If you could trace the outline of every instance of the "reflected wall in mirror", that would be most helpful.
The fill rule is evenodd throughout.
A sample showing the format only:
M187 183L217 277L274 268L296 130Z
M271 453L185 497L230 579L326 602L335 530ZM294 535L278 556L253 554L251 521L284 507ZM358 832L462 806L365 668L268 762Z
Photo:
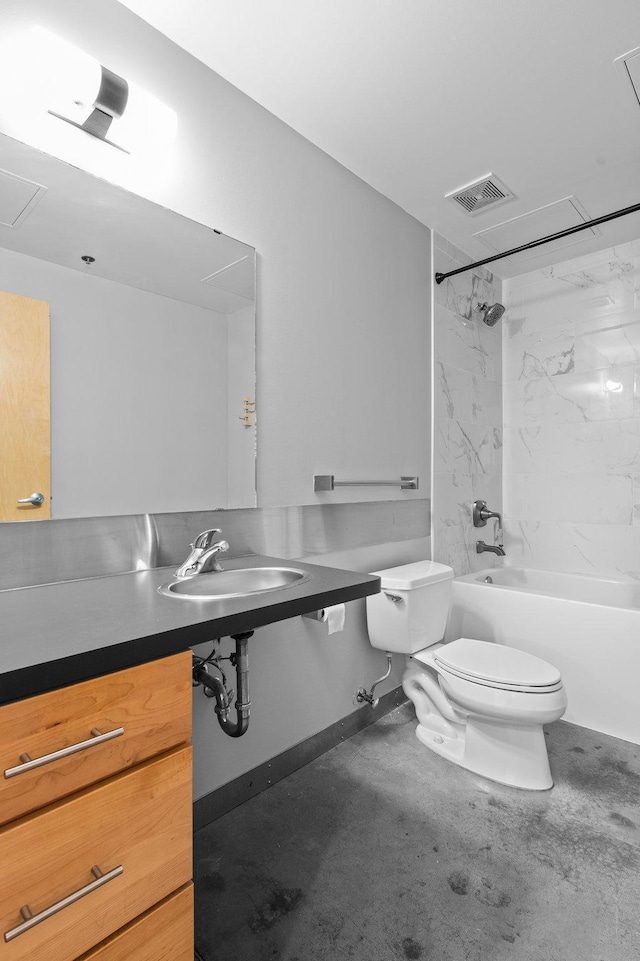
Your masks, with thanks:
M186 511L255 506L255 252L253 248L0 134L0 468L0 520L11 520ZM45 495L42 506L23 501L36 492Z

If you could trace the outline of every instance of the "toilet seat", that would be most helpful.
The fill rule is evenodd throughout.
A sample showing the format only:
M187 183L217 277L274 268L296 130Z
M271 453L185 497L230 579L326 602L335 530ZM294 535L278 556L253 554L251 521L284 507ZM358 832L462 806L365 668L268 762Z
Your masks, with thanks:
M498 644L467 638L461 638L433 649L415 653L415 659L434 668L443 675L453 676L470 683L500 690L532 694L548 694L563 688L560 672L549 663L528 653Z

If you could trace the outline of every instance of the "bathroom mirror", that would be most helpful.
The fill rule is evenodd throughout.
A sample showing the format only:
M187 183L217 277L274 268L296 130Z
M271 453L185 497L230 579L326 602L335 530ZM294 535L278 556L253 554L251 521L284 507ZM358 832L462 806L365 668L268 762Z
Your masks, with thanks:
M0 134L0 431L3 453L0 463L0 521L186 511L255 506L255 249ZM42 504L32 503L32 494L43 494Z

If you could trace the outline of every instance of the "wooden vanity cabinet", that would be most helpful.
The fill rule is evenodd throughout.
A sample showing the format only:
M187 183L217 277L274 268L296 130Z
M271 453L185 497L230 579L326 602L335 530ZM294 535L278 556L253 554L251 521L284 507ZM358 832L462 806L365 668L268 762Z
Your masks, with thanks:
M82 956L78 961L193 961L194 956L193 937L193 886L189 885L169 897L152 909Z
M192 691L190 652L178 654L0 707L0 824L42 807L71 793L190 740ZM20 759L27 754L32 761Z
M0 822L0 961L193 961L192 848L191 684L191 653L184 653L0 707Z

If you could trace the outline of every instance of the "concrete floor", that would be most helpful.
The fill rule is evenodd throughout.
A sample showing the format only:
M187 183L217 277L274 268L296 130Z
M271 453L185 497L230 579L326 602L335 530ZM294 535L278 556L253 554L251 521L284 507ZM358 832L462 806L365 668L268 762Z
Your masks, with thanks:
M196 834L196 948L203 961L408 961L634 961L640 957L640 747L560 721L549 726L547 738L555 786L550 792L525 792L487 782L432 754L416 740L413 712L407 704Z

